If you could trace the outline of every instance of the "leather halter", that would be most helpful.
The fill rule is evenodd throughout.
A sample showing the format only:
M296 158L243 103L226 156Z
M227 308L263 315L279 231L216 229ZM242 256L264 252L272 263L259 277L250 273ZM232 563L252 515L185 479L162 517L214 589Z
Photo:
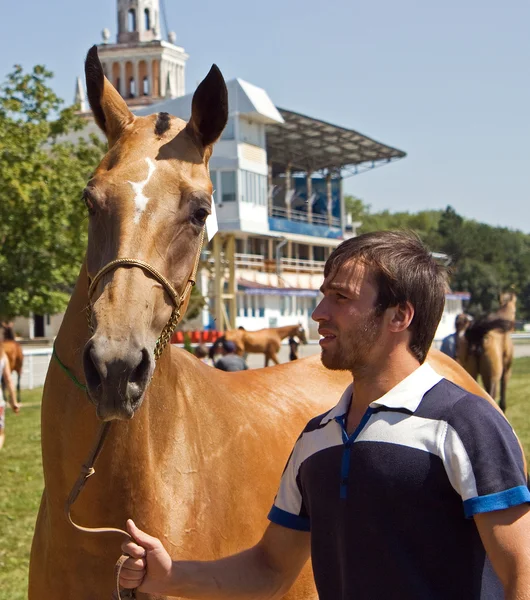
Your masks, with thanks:
M155 268L144 261L130 258L119 258L110 262L100 269L92 280L89 275L88 303L86 309L88 324L91 333L94 332L92 321L92 307L91 298L100 280L104 275L113 270L120 267L139 267L152 276L162 285L170 297L174 307L169 319L156 342L154 352L155 361L159 359L172 334L181 319L180 309L191 289L196 284L196 274L198 269L204 238L204 227L203 227L200 240L199 247L191 274L181 295L179 295L168 279Z
M91 298L100 279L109 272L120 267L139 267L160 282L172 300L174 307L169 319L156 342L154 351L155 361L159 359L173 332L181 319L180 309L195 283L198 268L204 239L205 228L203 227L200 239L199 247L192 271L181 295L177 292L169 281L156 269L147 263L138 259L122 258L115 259L100 269L93 279L89 277L88 302L86 310L89 329L93 334L92 317L92 307ZM118 528L105 527L97 528L90 528L78 525L71 518L71 508L85 485L89 477L95 473L94 465L102 449L112 422L108 420L100 426L93 446L69 495L65 504L65 512L68 522L77 530L86 533L118 533L130 539L130 534ZM120 573L123 565L129 557L122 554L115 566L115 578L116 586L113 593L113 599L118 600L134 599L136 597L135 590L121 590L119 584ZM64 370L68 372L55 353L57 360Z

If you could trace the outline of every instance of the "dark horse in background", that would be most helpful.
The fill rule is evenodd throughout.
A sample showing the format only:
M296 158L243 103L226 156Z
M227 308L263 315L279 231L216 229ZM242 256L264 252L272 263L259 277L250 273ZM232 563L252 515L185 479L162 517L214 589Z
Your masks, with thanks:
M12 325L3 323L1 327L4 341L4 350L8 359L11 372L17 372L17 401L21 403L21 393L20 389L24 357L21 345L15 340L15 334ZM2 391L5 397L5 389L6 385L2 376L1 386L2 384Z
M512 292L501 294L499 310L475 321L460 335L457 341L457 361L476 379L481 376L483 387L490 396L496 400L500 391L499 407L506 412L506 393L512 366L514 350L511 335L515 327L516 295Z

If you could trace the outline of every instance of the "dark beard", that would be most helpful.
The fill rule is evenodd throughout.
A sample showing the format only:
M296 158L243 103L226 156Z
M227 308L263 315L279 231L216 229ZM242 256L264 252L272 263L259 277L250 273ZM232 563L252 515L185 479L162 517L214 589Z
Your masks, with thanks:
M374 309L367 319L365 323L356 330L341 334L349 336L349 340L345 343L336 338L334 351L330 351L323 348L321 354L321 359L323 366L330 370L343 370L353 372L357 371L366 366L366 357L379 336L382 322L381 316L377 314L376 309Z

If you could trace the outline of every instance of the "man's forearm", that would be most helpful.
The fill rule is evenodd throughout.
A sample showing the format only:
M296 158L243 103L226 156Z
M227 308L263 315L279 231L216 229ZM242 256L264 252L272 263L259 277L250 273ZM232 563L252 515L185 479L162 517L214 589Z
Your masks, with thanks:
M292 581L285 581L283 576L269 565L264 554L258 546L239 554L212 562L188 561L182 561L174 562L172 568L171 589L165 590L166 593L192 599L247 600L273 600L282 597L291 585Z

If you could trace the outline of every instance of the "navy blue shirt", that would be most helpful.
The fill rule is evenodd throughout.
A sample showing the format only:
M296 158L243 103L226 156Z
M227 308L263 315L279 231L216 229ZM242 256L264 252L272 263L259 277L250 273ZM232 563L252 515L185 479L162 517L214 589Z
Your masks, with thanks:
M530 501L522 452L514 432L505 417L486 401L445 380L425 363L384 396L371 404L356 430L348 437L345 421L351 400L352 386L348 388L335 408L309 422L297 442L285 469L269 520L282 526L311 532L311 554L316 585L321 600L440 600L465 599L490 600L504 598L502 587L487 557L473 518L474 514L502 509Z

